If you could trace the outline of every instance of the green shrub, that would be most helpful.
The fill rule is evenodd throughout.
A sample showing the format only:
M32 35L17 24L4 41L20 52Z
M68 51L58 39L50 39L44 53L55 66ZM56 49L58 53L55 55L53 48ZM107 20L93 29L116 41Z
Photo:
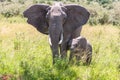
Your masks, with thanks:
M55 1L61 1L65 3L65 4L69 3L73 4L74 1L74 4L78 4L88 9L91 15L88 23L91 25L104 24L109 24L118 25L119 27L120 23L120 9L119 11L120 4L119 6L120 2L119 0L118 1L110 0L0 0L1 4L0 2L0 14L4 15L3 16L8 18L9 17L16 16L20 15L21 16L23 15L23 11L30 6L37 3L41 3L50 4L50 5Z
M113 8L113 9L110 10L110 17L109 22L113 24L113 25L117 25L120 26L120 2L115 2L112 4Z
M45 3L45 1L43 0L33 0L33 3Z
M19 15L21 11L20 11L22 6L18 3L10 3L7 2L0 4L0 9L1 7L0 12L1 14L6 17L10 17Z
M87 9L89 10L90 14L89 24L91 25L95 25L99 24L99 20L102 15L101 11L104 9L96 2L92 2L87 6L88 8ZM94 6L94 7L93 8L93 6Z
M107 24L109 21L109 15L107 13L103 13L102 17L99 19L99 23L102 24Z

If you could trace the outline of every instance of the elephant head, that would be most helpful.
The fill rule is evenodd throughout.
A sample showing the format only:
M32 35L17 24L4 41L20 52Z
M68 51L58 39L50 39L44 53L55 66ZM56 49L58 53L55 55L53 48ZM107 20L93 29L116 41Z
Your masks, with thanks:
M55 3L55 4L51 6L44 4L40 4L34 5L30 7L26 10L25 10L23 14L24 14L24 17L28 18L27 22L32 25L39 31L44 34L49 35L49 40L51 47L53 55L53 59L54 57L59 55L59 51L58 50L59 44L62 44L65 40L66 39L65 36L66 34L70 35L72 33L78 28L85 24L88 20L89 16L89 12L84 8L78 5L74 5L68 4L69 5L64 5L61 3Z

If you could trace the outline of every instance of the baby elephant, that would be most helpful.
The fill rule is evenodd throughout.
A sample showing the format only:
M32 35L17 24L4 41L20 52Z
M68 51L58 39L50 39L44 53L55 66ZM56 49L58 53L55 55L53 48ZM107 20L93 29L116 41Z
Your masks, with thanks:
M70 49L71 53L70 51L70 61L74 58L72 57L76 57L77 62L79 62L81 60L84 64L89 65L91 61L92 57L92 47L90 43L89 43L85 37L79 36L81 37L78 37L72 40L71 46Z

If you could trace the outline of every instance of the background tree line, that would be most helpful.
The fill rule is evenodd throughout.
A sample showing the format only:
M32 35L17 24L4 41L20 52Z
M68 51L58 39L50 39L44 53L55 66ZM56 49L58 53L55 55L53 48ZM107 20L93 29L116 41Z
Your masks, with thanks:
M15 16L19 16L23 17L22 14L25 9L29 6L33 4L40 3L44 3L49 4L51 5L53 1L61 1L65 3L75 3L80 5L83 6L88 9L91 15L91 16L88 23L91 25L104 24L110 24L120 26L120 0L0 0L0 12L1 16L3 16L7 18Z

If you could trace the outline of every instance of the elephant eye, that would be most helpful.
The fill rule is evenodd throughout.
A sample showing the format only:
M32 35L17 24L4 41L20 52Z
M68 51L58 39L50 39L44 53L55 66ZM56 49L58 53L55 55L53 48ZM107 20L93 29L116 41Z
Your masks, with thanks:
M63 17L66 18L67 18L67 14L66 13L62 11Z
M76 48L77 46L78 48L77 44L72 45Z
M63 11L63 22L65 22L65 21L67 17L67 16Z
M81 45L78 45L79 48L81 48Z
M48 19L49 11L46 15L46 19Z
M46 15L46 20L49 21L50 10L49 12L48 10L48 13Z

